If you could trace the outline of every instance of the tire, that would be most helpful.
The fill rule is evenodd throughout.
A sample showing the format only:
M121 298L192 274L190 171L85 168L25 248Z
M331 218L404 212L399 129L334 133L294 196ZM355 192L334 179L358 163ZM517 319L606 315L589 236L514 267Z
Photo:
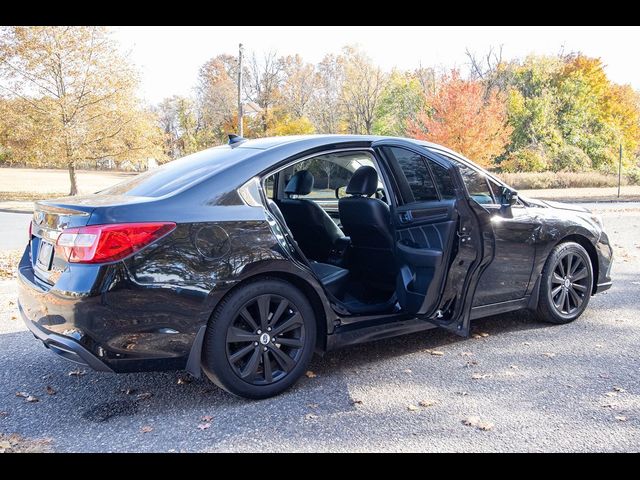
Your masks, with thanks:
M592 290L593 280L593 269L589 255L582 246L574 242L566 242L558 245L552 250L544 266L540 280L541 282L536 315L539 320L555 324L565 324L576 320L584 311L588 305Z
M218 305L209 321L203 345L203 370L210 380L228 392L245 398L260 399L277 395L293 385L306 370L315 349L316 333L315 315L309 302L302 292L289 283L279 279L264 279L248 283L234 291Z

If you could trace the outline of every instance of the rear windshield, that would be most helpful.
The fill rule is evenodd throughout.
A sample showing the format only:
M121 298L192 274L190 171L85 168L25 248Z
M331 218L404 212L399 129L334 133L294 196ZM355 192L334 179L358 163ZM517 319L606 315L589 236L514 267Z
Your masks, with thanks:
M141 174L99 192L98 194L139 196L148 197L159 197L173 193L229 165L255 154L255 150L232 148L224 145L196 153L170 162L160 167Z

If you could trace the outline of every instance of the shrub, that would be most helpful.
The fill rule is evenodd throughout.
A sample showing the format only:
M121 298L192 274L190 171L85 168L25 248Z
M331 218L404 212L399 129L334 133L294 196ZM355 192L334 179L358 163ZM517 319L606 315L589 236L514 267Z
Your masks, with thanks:
M578 147L569 145L565 145L559 152L550 166L553 171L558 172L562 171L569 172L584 172L590 170L592 166L592 161L586 153Z
M640 167L634 167L626 171L626 177L629 185L640 185Z
M548 166L548 161L541 150L533 148L523 148L509 154L505 160L500 163L500 167L503 172L541 172L547 170Z
M606 175L594 172L582 173L560 172L545 172L539 173L521 172L519 173L505 173L499 175L506 183L517 189L536 189L559 188L577 188L600 187L612 187L617 186L618 179L616 175ZM623 186L627 184L627 179L623 177L622 182Z

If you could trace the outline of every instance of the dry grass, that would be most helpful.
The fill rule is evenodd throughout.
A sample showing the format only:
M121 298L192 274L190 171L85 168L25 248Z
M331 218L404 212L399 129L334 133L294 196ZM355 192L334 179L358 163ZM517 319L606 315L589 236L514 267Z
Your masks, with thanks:
M521 173L507 173L499 174L499 177L507 183L517 189L555 189L616 187L618 182L617 176L613 175L607 175L595 172L583 173L555 172L545 172L539 173L523 172ZM624 176L622 179L622 185L627 185L627 180Z

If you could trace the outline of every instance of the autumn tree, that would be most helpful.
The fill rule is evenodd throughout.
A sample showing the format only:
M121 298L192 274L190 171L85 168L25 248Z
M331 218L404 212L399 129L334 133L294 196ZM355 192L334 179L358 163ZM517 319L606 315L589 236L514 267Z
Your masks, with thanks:
M428 108L419 113L414 120L410 120L408 126L408 134L415 138L424 139L445 145L461 153L482 166L490 167L494 158L501 154L508 143L512 129L506 123L506 108L503 100L494 92L485 101L483 85L479 82L464 80L455 69L442 79L436 92L428 96L426 100Z
M277 103L280 96L280 88L283 77L283 63L275 51L269 51L259 59L257 55L253 54L248 61L245 85L245 91L247 98L256 103L262 110L260 114L260 126L263 135L266 135L274 108Z
M383 89L376 109L373 132L379 135L404 136L406 134L407 124L410 119L414 118L416 114L425 108L425 94L419 78L414 74L407 72L393 71Z
M354 47L345 47L343 56L344 68L344 81L342 87L342 103L348 124L350 133L361 134L372 134L375 115L379 100L385 84L386 76L379 67L374 65L370 58L362 51Z
M237 58L231 55L221 54L207 61L199 70L197 88L197 105L205 128L210 129L213 136L219 141L223 141L226 135L234 131L237 117L237 86L236 82L238 69Z
M70 195L78 192L75 170L79 162L109 158L118 162L125 159L135 160L159 155L159 132L150 113L141 107L135 95L137 77L131 67L120 54L104 27L90 27L39 26L35 27L3 27L0 31L0 73L2 94L19 102L18 119L38 128L29 128L19 140L11 136L6 140L10 146L20 142L18 150L26 163L37 163L44 157L68 168L70 180Z
M300 55L286 56L280 60L282 67L283 76L280 91L280 98L279 102L282 108L290 115L295 118L299 118L308 117L310 107L315 91L317 79L314 66L312 64L304 62Z

